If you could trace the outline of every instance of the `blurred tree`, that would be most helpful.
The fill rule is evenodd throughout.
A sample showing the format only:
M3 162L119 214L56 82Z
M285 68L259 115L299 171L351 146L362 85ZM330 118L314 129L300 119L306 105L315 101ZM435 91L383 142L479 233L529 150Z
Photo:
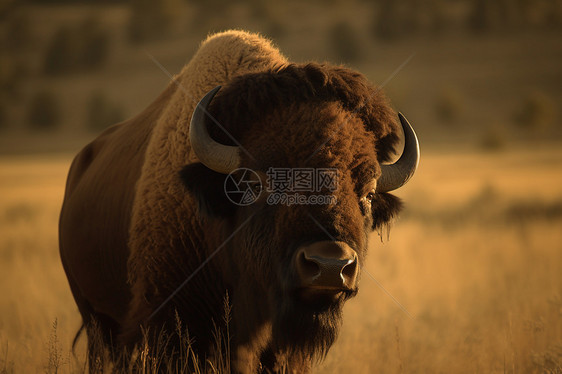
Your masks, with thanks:
M562 0L471 0L467 21L469 29L477 33L489 32L494 30L505 31L522 30L544 26L549 27L560 23L562 19Z
M468 16L467 23L470 30L476 33L483 33L491 30L498 21L497 10L497 4L496 0L471 0L470 9Z
M454 123L458 121L462 114L464 101L460 92L452 88L448 88L443 90L437 97L435 103L435 113L437 118L441 123L448 124Z
M99 68L105 63L108 57L109 53L110 39L108 33L104 31L99 18L94 17L86 18L79 27L78 32L83 43L83 50L81 54L81 66L88 68Z
M362 52L361 45L354 30L348 22L339 22L332 26L329 31L329 39L335 58L339 59L342 62L354 63L360 59Z
M46 130L55 128L60 121L60 110L55 94L49 91L42 91L35 94L31 100L28 110L27 117L30 127L40 130Z
M30 45L32 39L31 24L28 14L20 7L14 9L10 13L9 17L2 28L2 48L11 51L21 51Z
M102 130L111 125L118 123L124 119L123 111L118 105L110 101L107 96L100 92L95 92L90 98L87 109L87 122L89 130L98 131Z
M399 18L402 22L402 27L401 34L414 34L420 32L426 25L429 21L429 16L428 12L431 2L422 3L422 0L407 0L402 2L402 7L398 8L398 12Z
M10 35L14 28L15 20L18 16L17 9L12 9L9 13L12 18L8 18L7 22L3 23L0 22L0 49L2 52L0 58L0 128L8 126L9 119L14 110L14 105L21 101L23 97L22 89L22 83L24 82L26 73L26 65L27 57L20 52L24 45L16 43L11 39ZM21 41L28 40L25 35Z
M493 125L486 128L481 135L479 142L482 149L488 151L497 151L502 149L506 146L508 138L505 130L501 126L497 125Z
M131 41L136 42L142 42L148 40L157 39L164 36L170 32L178 16L181 12L182 8L181 0L161 0L157 1L149 0L131 0L131 13L129 23L129 36Z
M548 6L546 10L545 23L548 28L554 28L554 29L562 27L562 0L552 0L548 2Z
M79 24L73 27L65 26L60 27L56 32L47 49L44 61L44 71L48 74L54 75L83 70L99 68L106 62L109 54L110 41L108 33L102 27L99 18L92 17L88 17Z
M12 55L5 54L0 56L0 96L11 100L20 98L20 87L25 73L22 66L17 59L15 59Z
M7 127L7 106L3 99L0 96L0 130L6 127Z
M449 26L448 17L448 9L452 6L444 0L432 0L428 1L414 0L404 0L399 2L391 0L381 0L374 2L375 15L373 21L373 31L375 36L382 40L393 40L426 32L442 32L445 28Z
M390 40L395 39L401 35L404 26L401 19L398 7L399 7L399 3L392 0L381 0L379 3L378 9L375 16L374 27L374 32L377 37L383 40Z
M443 0L433 0L428 4L428 9L430 16L430 30L436 33L443 32L449 25L447 14L447 3Z
M19 4L8 2L9 7L0 9L5 9L5 13L0 12L0 101L4 102L6 112L11 112L14 104L21 100L23 96L22 85L25 80L27 71L27 66L29 59L29 47L31 43L32 36L30 24L29 14L26 8Z
M45 73L54 75L69 71L75 70L78 65L78 57L80 46L80 44L76 37L76 33L68 26L62 26L57 30L50 43L47 49L43 65Z
M4 0L0 1L0 19L6 16L6 14L10 13L16 5L16 0Z
M513 120L515 124L529 131L538 132L543 131L550 126L551 126L554 121L555 113L555 106L552 100L545 94L539 91L532 91L523 100L513 115Z

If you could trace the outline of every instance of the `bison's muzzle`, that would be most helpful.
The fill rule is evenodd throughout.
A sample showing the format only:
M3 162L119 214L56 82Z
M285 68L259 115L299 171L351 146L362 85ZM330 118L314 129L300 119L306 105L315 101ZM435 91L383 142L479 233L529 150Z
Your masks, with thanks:
M326 302L337 297L342 292L346 293L355 292L358 272L357 254L350 246L343 242L335 241L318 241L300 248L296 253L294 260L294 265L297 271L300 291L299 293L302 300L308 303L317 304L323 300Z

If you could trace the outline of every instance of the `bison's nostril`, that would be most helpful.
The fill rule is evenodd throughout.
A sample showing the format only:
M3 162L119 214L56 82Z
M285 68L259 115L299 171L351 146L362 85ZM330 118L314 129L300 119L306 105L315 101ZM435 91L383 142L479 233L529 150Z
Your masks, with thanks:
M301 252L299 256L299 269L302 277L303 276L310 279L311 282L320 276L321 272L320 266L314 261L307 259L305 253Z
M354 281L357 274L357 262L355 258L352 260L350 260L350 262L344 266L341 272L342 277L344 278L344 282L347 284L350 282Z

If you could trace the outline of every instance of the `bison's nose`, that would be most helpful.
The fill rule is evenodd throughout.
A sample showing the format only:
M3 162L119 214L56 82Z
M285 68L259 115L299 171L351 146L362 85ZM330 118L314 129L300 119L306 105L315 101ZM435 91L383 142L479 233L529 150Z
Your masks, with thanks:
M300 248L297 252L296 257L296 269L300 279L302 287L323 289L330 290L354 289L356 281L358 269L356 252L344 242L328 241L320 241Z

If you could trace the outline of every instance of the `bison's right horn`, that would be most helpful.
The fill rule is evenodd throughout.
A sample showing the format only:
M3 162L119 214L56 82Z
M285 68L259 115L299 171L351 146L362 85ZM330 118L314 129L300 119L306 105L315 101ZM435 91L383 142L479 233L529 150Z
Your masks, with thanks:
M239 167L240 161L239 147L225 145L213 140L207 131L205 117L208 113L208 105L222 86L217 86L205 95L196 106L191 119L189 133L191 146L199 161L209 168L217 172L224 174L228 174Z
M388 192L396 189L407 183L409 179L413 176L418 166L420 155L419 143L416 135L412 127L404 116L400 112L399 117L404 133L404 149L402 154L398 160L393 164L385 165L381 165L382 173L377 183L376 192Z

